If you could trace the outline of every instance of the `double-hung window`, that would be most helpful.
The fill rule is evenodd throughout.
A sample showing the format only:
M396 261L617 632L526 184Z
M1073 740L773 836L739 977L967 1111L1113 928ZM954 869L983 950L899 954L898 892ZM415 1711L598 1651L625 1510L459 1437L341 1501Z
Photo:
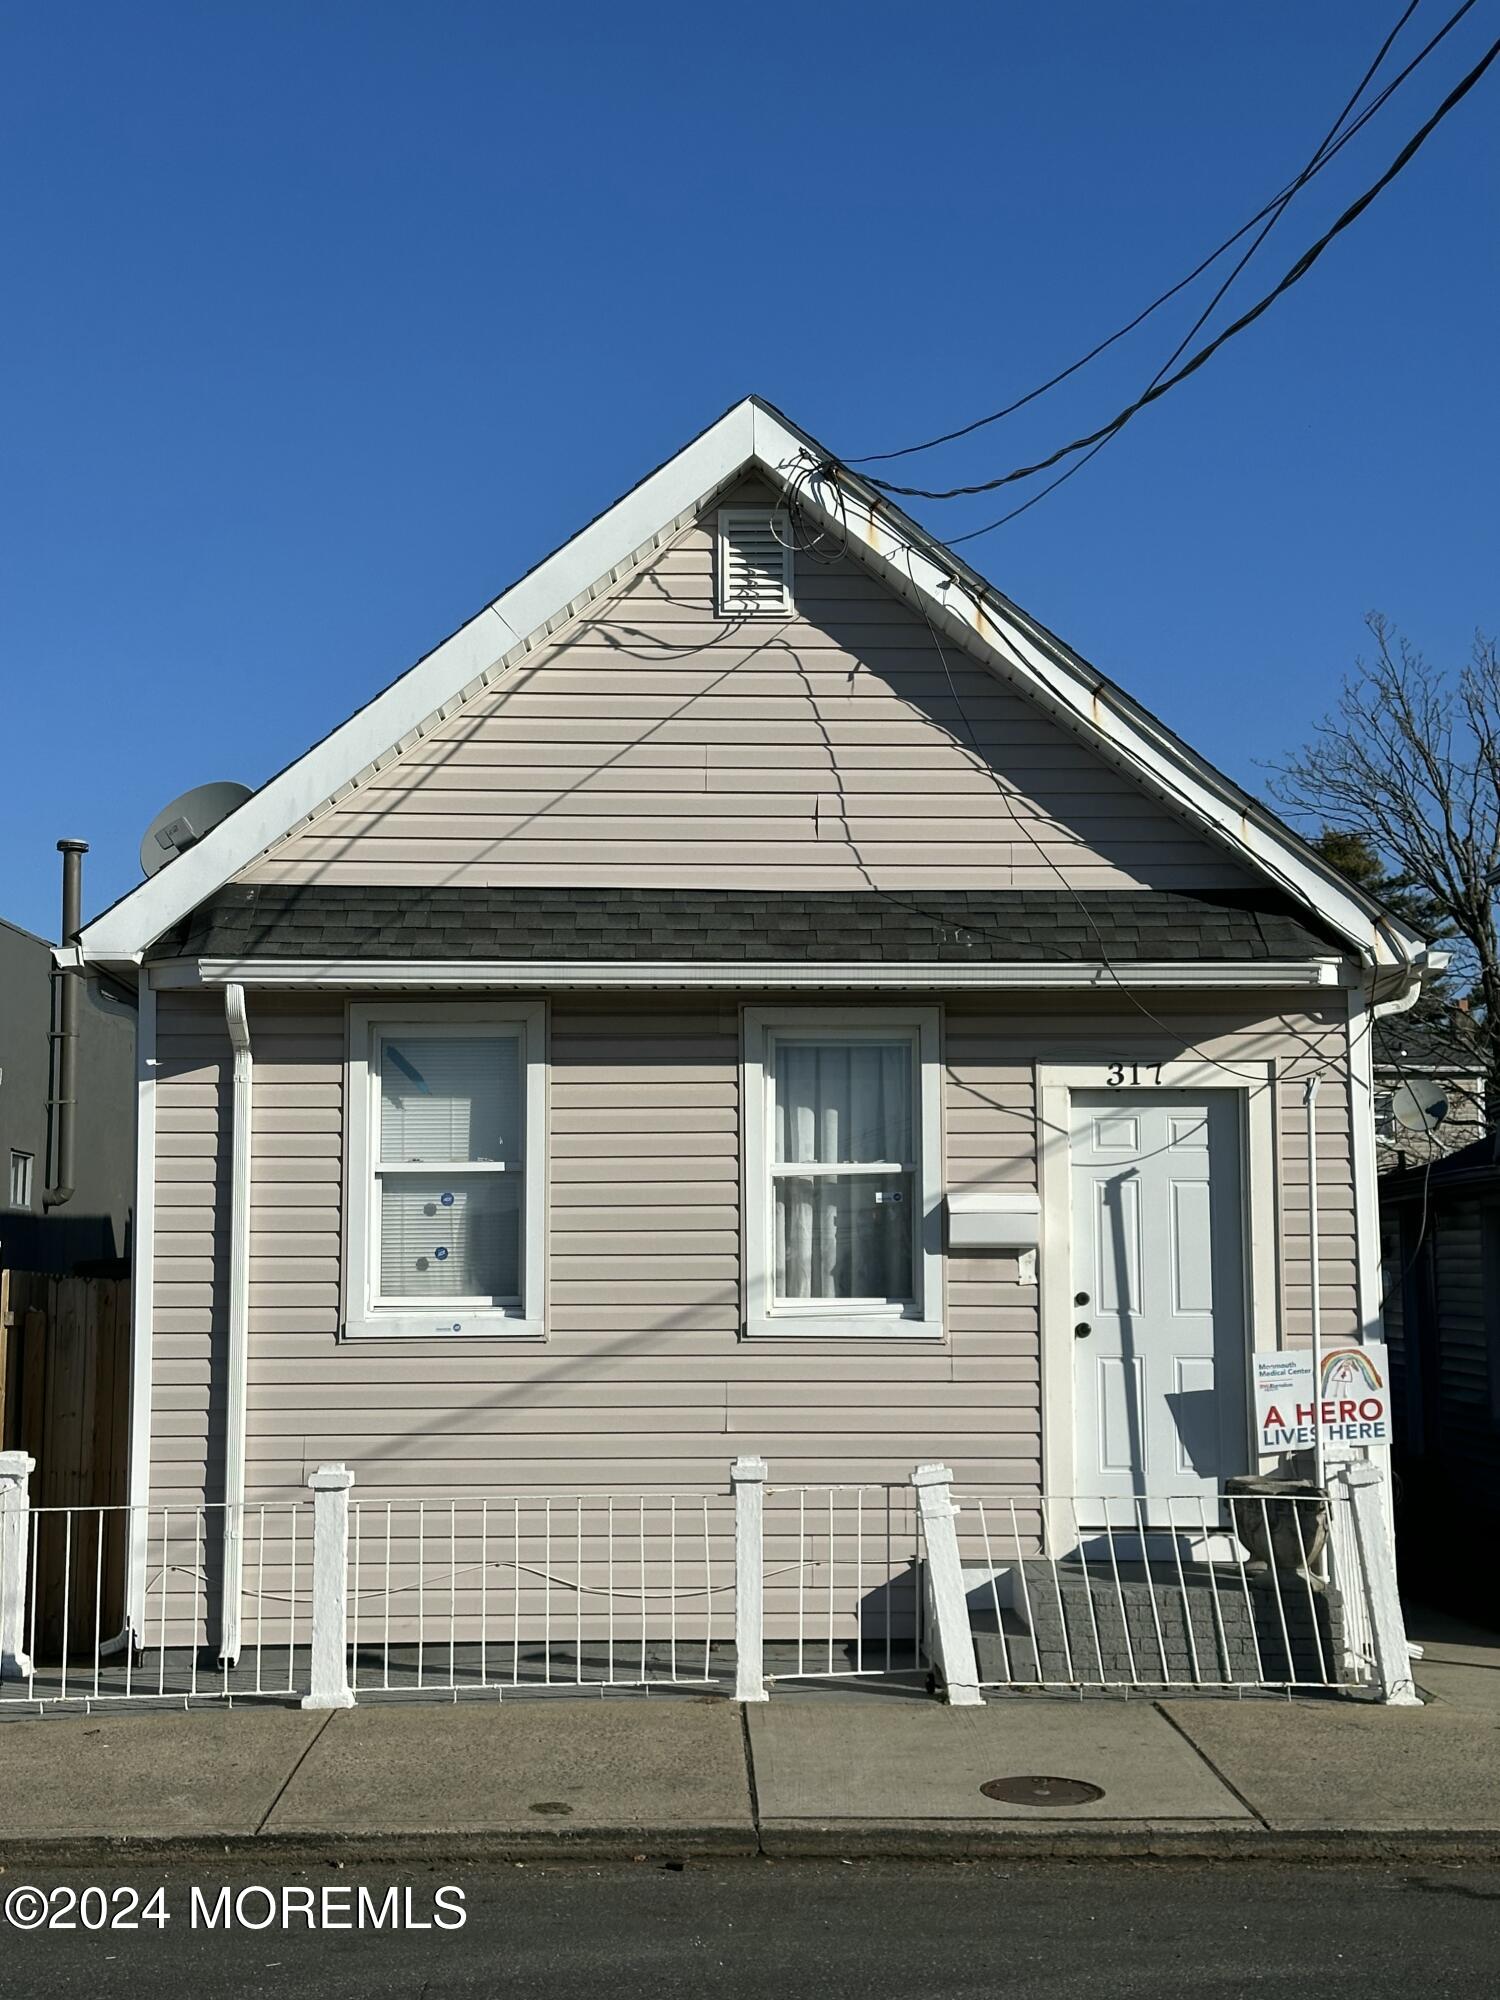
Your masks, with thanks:
M351 1007L349 1188L350 1202L346 1330L352 1336L541 1335L545 1123L542 1007L538 1004L413 1006L393 1004Z
M745 1325L748 1334L941 1337L939 1076L937 1010L748 1010L745 1017Z

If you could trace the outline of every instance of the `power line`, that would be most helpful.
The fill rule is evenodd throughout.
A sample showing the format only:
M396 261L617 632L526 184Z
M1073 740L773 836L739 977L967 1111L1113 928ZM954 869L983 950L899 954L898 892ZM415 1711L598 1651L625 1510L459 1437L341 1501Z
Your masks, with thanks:
M930 499L952 499L994 491L1044 470L1113 436L1144 408L1164 396L1206 364L1221 347L1260 318L1283 294L1304 278L1333 241L1352 225L1410 162L1438 126L1474 88L1500 53L1500 41L1494 43L1404 146L1386 170L1286 272L1276 286L1175 371L1153 385L1104 426L1061 447L1043 459L987 481L942 489L906 486L867 475L870 484L895 496Z
M1271 206L1260 229L1183 337L1146 385L1153 389L1176 363L1210 318L1285 212L1295 195L1333 155L1329 148L1383 62L1387 53L1420 1L1410 0L1352 93L1293 183ZM987 526L954 539L960 541L974 540L1019 517L1066 483L1098 455L1118 432L1112 432L1085 452L1070 467L1015 508ZM1474 0L1468 0L1447 25L1451 27Z
M1284 188L1183 277L1129 321L1067 367L1005 407L935 437L902 448L849 459L851 466L887 462L937 448L1005 419L1071 377L1126 336L1200 276L1255 226L1286 203L1302 181L1321 171L1349 143L1470 10L1476 0L1464 0L1453 15L1381 91L1335 143L1325 149L1314 167ZM1419 0L1412 0L1377 55L1334 130L1368 84Z

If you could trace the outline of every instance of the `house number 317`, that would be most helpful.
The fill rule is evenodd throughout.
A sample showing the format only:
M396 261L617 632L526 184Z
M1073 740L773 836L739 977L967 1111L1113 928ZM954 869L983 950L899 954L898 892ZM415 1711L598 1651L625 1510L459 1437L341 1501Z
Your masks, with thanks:
M1108 1087L1140 1087L1146 1084L1160 1086L1161 1080L1162 1064L1117 1063L1107 1065L1106 1082Z

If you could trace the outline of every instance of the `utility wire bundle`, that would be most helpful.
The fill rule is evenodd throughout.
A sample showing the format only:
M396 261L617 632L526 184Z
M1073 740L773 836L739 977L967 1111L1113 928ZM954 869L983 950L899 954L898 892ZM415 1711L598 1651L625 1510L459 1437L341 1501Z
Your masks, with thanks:
M949 539L951 546L988 534L1033 507L1096 456L1134 417L1202 368L1223 346L1254 323L1309 272L1331 244L1361 216L1406 167L1436 129L1477 85L1500 53L1500 40L1495 41L1406 142L1387 168L1286 271L1277 284L1185 360L1181 358L1299 192L1334 159L1472 9L1477 0L1465 0L1428 41L1356 116L1357 107L1421 0L1409 0L1327 134L1292 181L1185 276L1083 356L1006 406L924 441L849 461L859 467L883 463L939 448L1004 420L1079 372L1190 285L1254 229L1258 231L1199 316L1141 393L1106 423L1031 463L975 483L942 487L904 485L870 472L864 475L869 484L892 495L943 501L1000 490L1072 459L1067 469L1021 504L987 525Z

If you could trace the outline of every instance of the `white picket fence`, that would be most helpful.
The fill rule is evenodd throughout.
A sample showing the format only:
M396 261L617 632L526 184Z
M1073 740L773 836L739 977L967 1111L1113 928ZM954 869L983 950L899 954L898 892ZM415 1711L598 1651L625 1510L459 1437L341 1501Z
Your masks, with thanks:
M757 1457L736 1460L721 1494L531 1494L452 1500L355 1498L353 1472L328 1465L310 1478L311 1500L224 1507L30 1509L26 1457L0 1453L0 1714L107 1704L271 1700L324 1709L377 1699L688 1688L762 1701L781 1682L901 1680L934 1686L954 1705L1017 1692L1286 1692L1316 1688L1398 1702L1414 1700L1376 1463L1335 1467L1327 1498L1109 1501L980 1493L955 1498L946 1466L917 1466L907 1482L777 1486ZM105 1544L122 1535L134 1552L138 1594L124 1631L105 1607ZM239 1569L238 1657L222 1657L222 1577Z

